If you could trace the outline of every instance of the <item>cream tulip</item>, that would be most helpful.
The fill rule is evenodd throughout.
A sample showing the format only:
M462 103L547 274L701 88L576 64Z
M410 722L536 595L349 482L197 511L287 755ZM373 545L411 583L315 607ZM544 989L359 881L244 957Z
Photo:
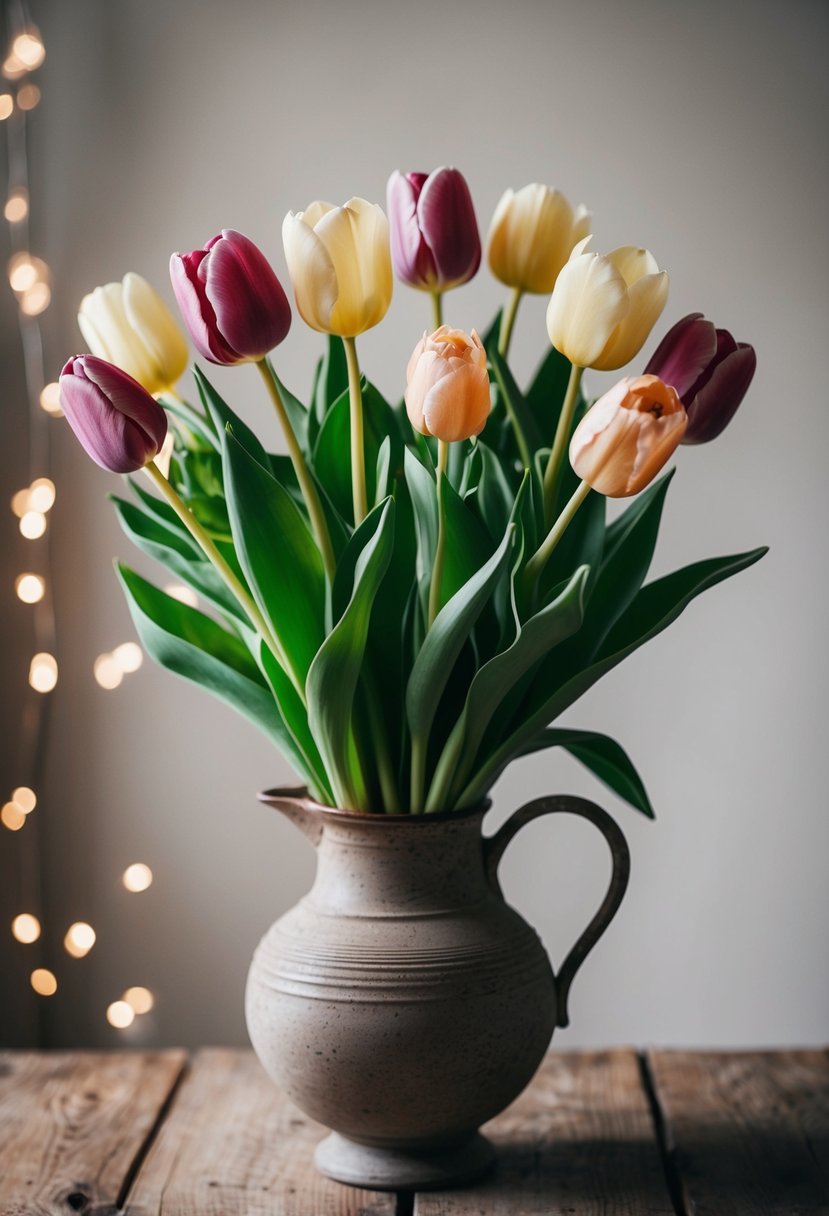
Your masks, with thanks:
M341 208L319 201L313 203L303 212L287 214L283 224L283 240L288 268L300 314L308 325L321 332L352 338L378 324L389 309L393 286L388 220L381 208L360 198L353 198Z
M158 394L173 387L184 373L189 360L189 351L183 334L167 307L149 283L137 273L129 272L120 283L115 282L99 287L83 298L78 316L79 327L92 354L113 364L133 378L149 393Z
M552 291L559 273L566 262L574 245L590 232L591 215L581 204L575 212L566 197L558 190L535 183L516 192L509 188L498 203L491 223L488 240L488 261L493 274L503 283L522 292L546 294Z
M660 270L653 256L645 249L629 246L619 248L606 255L587 252L588 237L577 244L555 283L547 312L547 327L551 343L575 365L600 370L615 370L625 365L639 352L666 303L668 291L668 274Z

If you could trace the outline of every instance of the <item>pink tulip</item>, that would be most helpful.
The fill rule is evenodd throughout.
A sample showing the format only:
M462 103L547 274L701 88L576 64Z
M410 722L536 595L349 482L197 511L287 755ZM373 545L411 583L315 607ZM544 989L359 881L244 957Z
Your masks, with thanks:
M408 415L413 427L422 434L434 436L446 442L458 441L478 434L483 430L490 412L490 393L486 353L476 331L470 335L443 325L430 336L425 334L414 350L408 365L405 401Z
M291 310L283 288L267 260L255 244L238 232L225 229L201 250L171 256L170 268L172 284L183 317L195 346L206 359L219 364L234 364L246 361L259 361L286 337L291 321Z
M647 486L671 456L682 439L687 423L686 412L674 388L664 383L654 375L647 374L633 378L623 378L592 406L575 430L570 445L570 462L575 472L595 490L609 497L627 497L638 493Z
M393 265L399 279L413 287L435 293L440 293L469 281L477 272L481 258L481 244L473 205L468 185L460 172L453 168L441 168L430 174L393 172L388 182L387 197Z
M60 403L70 427L90 457L103 468L118 473L129 473L140 469L156 457L164 441L168 427L166 412L143 387L129 375L103 359L88 354L73 357L65 364L60 377Z
M707 442L717 437L731 420L742 401L754 375L756 367L756 353L750 344L736 342L728 331L717 328L700 313L693 313L683 318L668 331L649 362L645 372L658 376L673 387L683 402L688 416L688 425L682 443L690 444Z

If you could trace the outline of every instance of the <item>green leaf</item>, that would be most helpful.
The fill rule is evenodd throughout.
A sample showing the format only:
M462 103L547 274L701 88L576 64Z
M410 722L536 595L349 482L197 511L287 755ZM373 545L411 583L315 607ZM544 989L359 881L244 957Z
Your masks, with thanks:
M314 387L313 411L317 432L323 424L330 408L348 388L348 373L344 345L342 339L329 334L326 339L326 348L320 363Z
M284 487L238 443L234 435L228 432L225 437L223 449L227 501L235 547L242 567L258 606L273 629L300 687L304 686L308 669L325 635L325 576L321 555L299 508Z
M229 424L237 440L254 459L266 469L270 469L270 463L268 454L256 435L231 409L212 386L198 366L194 366L193 373L203 406L213 422L220 437L224 435Z
M305 406L286 386L280 379L271 365L270 369L282 400L292 429L305 455L309 455L310 448L309 439L309 411Z
M506 362L498 351L496 342L492 342L487 351L497 387L502 397L516 435L516 450L523 466L529 468L533 453L544 443L544 438L516 383ZM527 448L528 460L523 456L519 434Z
M338 807L359 809L360 774L357 767L352 730L352 712L365 649L373 604L392 554L394 527L394 501L390 498L376 512L376 528L355 564L353 593L347 607L320 648L309 669L306 686L309 723L313 736L318 742Z
M487 662L479 669L470 685L463 711L447 744L437 770L453 777L451 788L458 792L463 789L489 725L495 718L504 699L522 678L561 641L575 633L582 621L588 567L581 567L551 603L521 625L513 602L513 609L516 632L513 644ZM448 805L453 806L454 800L450 792ZM441 801L442 791L436 795Z
M477 491L477 502L483 520L494 543L503 535L512 511L515 494L504 473L501 462L492 450L485 444L479 441L477 445L482 465Z
M547 728L525 744L521 751L522 755L552 747L561 746L582 763L616 794L650 818L655 818L652 806L642 780L625 750L613 739L605 735L587 731Z
M165 411L184 424L184 428L179 428L177 435L177 446L190 450L192 441L199 441L209 449L217 449L219 440L211 419L207 417L202 418L194 408L163 395L158 399Z
M205 688L251 720L292 760L303 777L309 775L298 762L293 743L261 672L245 645L204 614L162 592L120 562L116 567L137 632L145 649L160 665Z
M148 555L163 564L169 570L225 612L246 623L247 619L235 598L210 562L203 557L202 552L190 537L168 527L134 504L113 496L111 500L114 504L119 521L125 533L136 546Z
M438 517L435 475L417 457L408 446L404 452L404 475L413 506L417 545L416 560L416 575L424 620L427 612L429 589L438 534Z
M658 634L676 619L698 594L757 562L768 550L764 547L743 554L701 561L647 585L639 591L633 602L607 638L595 662L560 685L554 683L554 668L549 674L543 666L530 690L522 712L522 721L492 754L469 784L458 801L464 806L479 799L515 755L519 754L524 744L573 703L602 676L640 646Z
M444 606L490 557L494 547L486 531L471 508L457 493L447 479L441 493L443 508L445 539L443 576L441 582L439 605Z
M320 429L314 452L314 468L339 513L345 518L352 518L351 448L350 433L350 398L347 388L329 409ZM363 418L367 497L370 503L377 500L377 471L379 452L384 441L388 438L390 446L390 465L395 468L400 458L402 443L399 437L397 423L389 406L374 386L364 382L363 391Z
M333 791L325 770L325 766L309 727L307 711L289 677L281 667L266 644L260 641L260 664L279 706L286 729L289 733L295 750L294 765L307 776L308 788L314 798L326 805L332 805L334 801Z
M541 444L552 445L571 370L571 362L552 346L541 362L525 395L527 408L531 414L542 437Z
M499 547L489 560L452 598L437 615L416 658L406 691L407 716L412 734L425 741L428 737L439 702L463 646L508 566L514 540L516 524L510 523Z

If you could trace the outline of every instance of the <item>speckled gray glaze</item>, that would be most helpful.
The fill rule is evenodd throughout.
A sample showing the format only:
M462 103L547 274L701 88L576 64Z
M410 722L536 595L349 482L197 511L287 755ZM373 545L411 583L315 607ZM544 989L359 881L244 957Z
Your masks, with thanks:
M321 807L296 790L278 790L259 796L295 821L317 848L317 873L311 892L273 925L256 950L247 982L246 1015L250 1039L265 1069L303 1111L335 1132L317 1151L317 1167L343 1182L378 1187L443 1186L475 1177L491 1164L491 1149L475 1130L521 1093L536 1070L564 1009L549 961L536 933L503 900L495 873L504 846L524 821L551 810L576 810L578 800L553 800L487 839L480 828L487 805L473 812L435 816L360 815ZM622 897L624 881L611 910L594 936L602 931Z

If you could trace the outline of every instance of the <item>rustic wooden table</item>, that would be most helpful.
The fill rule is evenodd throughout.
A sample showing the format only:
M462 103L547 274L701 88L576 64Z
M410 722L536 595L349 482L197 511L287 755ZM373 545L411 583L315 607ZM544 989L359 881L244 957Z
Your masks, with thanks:
M250 1051L210 1049L189 1057L182 1051L99 1053L0 1053L0 1216L91 1214L98 1216L411 1216L610 1216L741 1215L746 1213L829 1214L829 1053L821 1050L735 1053L612 1050L550 1054L527 1092L485 1129L499 1147L499 1165L488 1180L461 1191L393 1195L349 1189L315 1175L312 1150L323 1132L278 1093Z

